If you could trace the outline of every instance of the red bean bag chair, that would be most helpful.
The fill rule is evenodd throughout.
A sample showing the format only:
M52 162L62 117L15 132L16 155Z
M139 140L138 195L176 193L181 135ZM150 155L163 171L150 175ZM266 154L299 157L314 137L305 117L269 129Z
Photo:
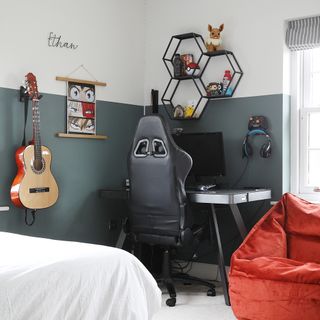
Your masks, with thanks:
M285 194L279 202L255 225L239 248L232 254L229 278L229 291L232 309L238 320L320 320L320 205L313 204L298 198L291 194Z

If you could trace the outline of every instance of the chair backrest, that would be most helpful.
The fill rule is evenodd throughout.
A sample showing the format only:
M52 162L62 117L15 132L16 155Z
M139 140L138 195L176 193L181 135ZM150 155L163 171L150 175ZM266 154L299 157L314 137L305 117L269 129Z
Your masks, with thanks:
M129 202L130 214L129 219L131 231L137 236L138 240L151 243L176 245L180 240L181 236L189 227L189 216L186 204L187 200L184 186L186 178L192 166L192 157L177 146L174 141L162 118L157 115L152 115L141 118L138 124L129 156L128 165L130 184L130 197Z

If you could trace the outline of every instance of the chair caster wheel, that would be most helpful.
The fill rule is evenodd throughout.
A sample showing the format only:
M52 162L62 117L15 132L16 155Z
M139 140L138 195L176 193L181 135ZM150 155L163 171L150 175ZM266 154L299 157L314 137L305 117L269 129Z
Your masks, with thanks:
M174 307L176 303L176 298L170 298L166 300L166 302L167 306L172 307Z
M207 296L216 296L216 292L215 289L208 289L207 294Z

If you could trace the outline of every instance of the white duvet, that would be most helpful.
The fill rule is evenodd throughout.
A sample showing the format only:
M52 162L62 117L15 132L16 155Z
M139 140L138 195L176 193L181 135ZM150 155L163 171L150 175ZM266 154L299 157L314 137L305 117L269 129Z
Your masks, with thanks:
M0 320L7 320L113 320L149 320L159 310L161 302L161 293L154 279L142 264L131 254L119 249L98 245L54 240L25 236L0 231Z

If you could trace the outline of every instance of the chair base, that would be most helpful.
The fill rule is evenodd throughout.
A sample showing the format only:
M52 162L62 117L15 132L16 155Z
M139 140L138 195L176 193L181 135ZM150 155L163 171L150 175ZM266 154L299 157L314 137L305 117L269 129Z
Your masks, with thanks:
M214 296L216 295L215 286L214 284L196 277L191 276L187 274L180 273L178 274L174 274L172 275L172 279L175 281L182 281L183 283L187 285L192 284L196 284L205 286L209 288L207 292L207 295L210 296Z
M207 296L216 296L215 285L209 282L183 273L173 274L171 273L170 258L169 250L165 250L163 254L162 274L161 278L157 279L158 282L162 282L166 287L168 291L170 298L166 300L166 304L171 307L175 306L176 302L176 291L174 285L174 281L181 281L186 284L197 284L205 286L209 288L207 292Z
M176 298L170 298L166 300L166 305L170 307L174 307L176 303Z

